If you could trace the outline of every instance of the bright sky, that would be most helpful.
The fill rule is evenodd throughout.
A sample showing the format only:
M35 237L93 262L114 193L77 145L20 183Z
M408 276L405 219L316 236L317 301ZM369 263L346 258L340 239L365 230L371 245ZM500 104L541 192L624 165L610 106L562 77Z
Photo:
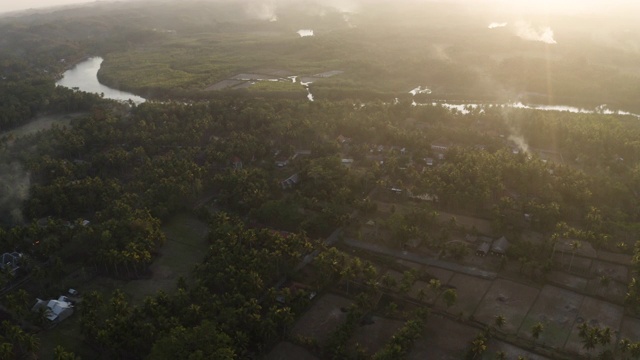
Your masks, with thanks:
M91 2L90 0L0 0L0 13L33 8L38 8L72 4Z
M502 6L513 9L515 8L522 11L533 10L538 10L554 12L560 11L567 13L575 12L578 13L591 10L612 10L622 6L637 3L637 0L489 0L489 2L497 1L502 2ZM0 13L12 11L29 9L91 2L100 0L0 0ZM367 4L367 0L332 0L331 3L349 3L358 2L362 4ZM482 4L482 1L474 0L453 0L459 2L473 4ZM275 3L279 0L255 0L256 2ZM420 2L425 1L435 1L433 0L407 0ZM434 0L437 1L451 1L449 0Z

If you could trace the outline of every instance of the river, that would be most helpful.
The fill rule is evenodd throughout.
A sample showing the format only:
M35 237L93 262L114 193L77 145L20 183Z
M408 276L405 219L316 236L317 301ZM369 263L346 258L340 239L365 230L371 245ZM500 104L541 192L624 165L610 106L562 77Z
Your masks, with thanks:
M146 99L131 93L111 88L100 83L98 80L97 74L104 59L101 57L92 57L78 64L72 68L64 72L61 79L55 83L56 85L74 89L76 88L82 91L99 94L104 94L104 98L122 101L126 101L131 100L135 103L139 104L145 102Z
M77 88L82 91L101 94L106 98L122 101L126 101L131 100L136 103L144 103L146 99L131 93L111 88L102 84L98 81L97 74L103 61L102 57L92 57L78 64L71 69L66 71L56 85L72 88ZM602 105L594 109L585 109L576 107L557 105L553 106L541 105L532 105L520 103L494 104L458 104L446 102L440 102L418 103L414 101L413 106L441 106L465 114L470 112L470 109L486 106L497 106L530 109L545 111L565 111L577 113L596 113L634 116L640 119L640 115L618 110L609 110L606 105ZM428 87L419 86L409 92L413 95L432 92ZM311 81L304 81L300 78L300 83L305 87L308 93L308 100L313 101L314 99L309 88ZM297 77L293 77L292 81L296 82Z

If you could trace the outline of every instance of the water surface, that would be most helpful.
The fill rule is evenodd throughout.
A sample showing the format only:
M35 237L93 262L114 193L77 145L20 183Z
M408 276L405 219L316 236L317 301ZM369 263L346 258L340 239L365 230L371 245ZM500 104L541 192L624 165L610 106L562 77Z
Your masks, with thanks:
M104 94L104 98L122 101L126 101L131 100L136 103L144 103L146 99L131 93L111 88L102 84L98 81L97 74L104 59L100 57L92 57L78 64L74 67L64 72L61 79L55 83L56 85L74 89L76 88L82 91L99 94Z

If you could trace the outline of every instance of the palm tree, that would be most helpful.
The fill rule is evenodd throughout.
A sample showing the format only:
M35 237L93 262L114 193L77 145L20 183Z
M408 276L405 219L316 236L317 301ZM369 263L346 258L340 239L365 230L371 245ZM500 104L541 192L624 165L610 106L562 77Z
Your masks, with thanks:
M457 294L455 290L453 289L447 289L443 294L443 300L448 308L449 308L455 304L457 299Z
M572 267L573 259L574 261L575 254L578 249L582 247L582 243L576 240L575 240L571 242L570 245L572 249L572 257L570 262L569 271L570 272Z
M624 354L628 351L629 351L631 346L631 342L628 339L624 338L620 340L618 344L618 347L621 353Z
M634 343L629 346L630 355L635 359L640 359L640 343Z
M534 339L534 343L536 339L537 340L538 340L544 329L544 325L540 322L535 323L531 329L532 338L533 337Z
M498 329L502 329L506 323L506 319L505 316L501 315L497 315L494 320L494 324Z
M480 334L472 341L471 346L471 353L473 354L473 358L471 359L474 359L485 352L487 348L486 343L486 338L481 334Z

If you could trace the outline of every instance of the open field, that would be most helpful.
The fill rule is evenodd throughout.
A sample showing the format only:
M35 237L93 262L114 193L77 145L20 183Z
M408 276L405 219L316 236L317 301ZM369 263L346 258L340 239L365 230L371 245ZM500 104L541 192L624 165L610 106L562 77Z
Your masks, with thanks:
M447 285L454 288L457 293L457 302L450 308L447 311L453 314L457 314L462 312L467 316L473 314L484 295L491 285L491 281L467 275L459 274L455 274ZM447 308L446 307L441 296L437 302L436 306L443 308Z
M505 316L506 322L503 328L505 332L513 333L517 332L525 316L533 304L539 292L538 289L511 281L502 279L498 279L493 282L491 287L483 298L474 315L475 319L487 324L492 324L497 315Z
M614 281L610 281L606 286L602 284L601 280L598 278L594 278L589 281L586 289L588 293L597 295L601 296L614 303L623 304L628 290L628 284Z
M449 213L445 212L439 212L438 220L442 222L448 222L451 218L455 218L457 224L464 227L468 230L470 230L474 227L482 234L489 235L493 235L493 230L492 232L490 221L474 217L467 216L456 214Z
M443 269L436 267L429 266L428 268L427 266L426 272L432 276L433 276L439 280L440 280L441 284L446 284L450 281L454 274L454 272L449 270Z
M591 267L591 273L595 276L606 276L611 279L616 280L620 282L627 283L629 282L628 275L629 271L627 267L623 265L610 263L598 260L594 260Z
M495 359L494 355L499 351L505 352L506 359L516 359L520 356L530 360L544 360L549 358L536 354L532 353L528 351L507 343L493 339L488 341L487 350L483 359Z
M291 359L302 360L317 360L318 358L310 353L304 348L289 342L285 341L278 343L266 357L266 360L287 360Z
M157 257L150 267L153 274L150 279L144 279L128 281L99 276L74 282L77 289L84 293L94 291L101 293L105 299L109 298L115 289L122 289L129 297L133 304L140 304L146 297L154 295L157 291L162 290L169 292L175 288L177 280L181 276L187 278L193 266L197 262L201 261L207 248L205 238L208 231L207 225L190 215L182 214L174 217L168 224L163 227L167 240ZM77 355L89 359L97 357L92 349L83 344L83 337L80 331L80 315L76 313L53 329L41 333L41 352L43 359L48 359L56 345L62 345L68 349L74 349Z
M548 273L547 278L550 282L574 289L579 291L583 291L587 288L588 280L584 278L563 272L559 271L552 271Z
M620 328L620 338L626 338L633 342L640 341L640 319L635 318L627 316L623 316Z
M629 266L632 262L632 256L627 254L621 254L608 252L599 250L597 254L598 259L626 266Z
M405 324L401 321L384 318L376 316L372 316L373 324L360 325L355 332L354 336L350 339L349 343L354 346L357 342L363 348L366 354L372 355L381 349L390 338Z
M70 113L68 114L45 115L39 117L32 121L24 125L9 131L4 132L0 132L0 137L8 136L19 137L36 133L40 131L49 129L55 125L62 126L68 126L73 119L86 115L83 113Z
M80 328L80 316L77 312L54 328L49 330L45 330L38 334L40 341L40 359L51 359L54 349L58 346L62 346L66 349L74 349L74 353L84 359L95 359L98 355L93 349L84 343L84 337Z
M540 292L536 301L522 323L518 335L521 337L531 339L531 329L536 323L540 322L544 325L544 329L538 341L553 347L559 348L563 347L574 325L584 298L584 296L546 284Z
M345 298L337 295L327 294L317 300L317 301L295 324L291 332L294 335L299 335L316 339L321 346L327 341L332 331L346 319L346 312L341 311L351 305L351 300Z
M585 350L579 335L578 325L585 322L591 326L606 327L611 328L612 333L619 329L622 322L623 314L623 307L589 297L585 297L579 310L577 319L569 338L564 349L575 351L584 354L588 354Z
M194 265L202 260L208 248L208 244L205 239L208 232L208 226L191 215L182 214L175 217L163 227L167 240L161 249L158 257L150 267L152 274L151 279L134 280L127 283L122 289L131 296L134 302L141 302L145 297L150 296L161 290L169 292L175 288L177 280L181 277L187 279Z
M441 360L456 360L463 359L467 346L480 331L475 328L457 323L457 322L436 315L432 315L428 319L425 331L421 337L417 339L407 358L412 360L436 359Z

